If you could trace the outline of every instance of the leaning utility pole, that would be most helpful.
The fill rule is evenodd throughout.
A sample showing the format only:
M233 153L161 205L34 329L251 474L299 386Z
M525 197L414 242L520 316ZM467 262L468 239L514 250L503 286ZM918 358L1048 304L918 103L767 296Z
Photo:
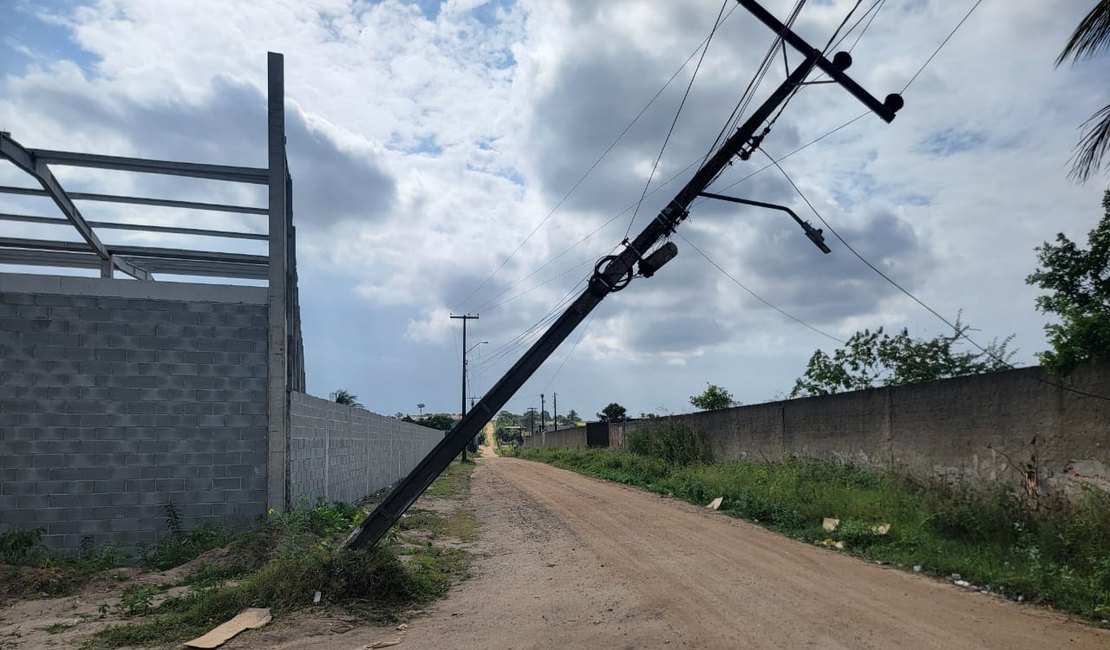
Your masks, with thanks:
M783 40L783 50L787 44L804 55L802 62L697 171L689 181L644 229L618 253L605 256L598 261L584 291L467 414L393 490L346 541L345 545L356 549L376 543L444 469L467 442L520 388L555 350L608 294L624 289L636 274L649 278L678 253L674 242L665 242L688 216L690 206L737 156L746 159L761 143L767 129L760 130L778 107L803 85L809 73L815 69L822 71L886 122L891 122L904 102L898 94L890 94L881 102L843 72L852 64L851 56L845 52L838 52L831 61L753 0L736 0ZM819 246L823 245L821 232L804 226L806 236Z
M467 374L467 363L466 359L467 351L467 320L478 320L480 315L455 315L451 314L450 319L461 319L463 323L462 342L462 382L460 422L465 418L466 412ZM462 460L466 462L466 445L464 444L462 448Z

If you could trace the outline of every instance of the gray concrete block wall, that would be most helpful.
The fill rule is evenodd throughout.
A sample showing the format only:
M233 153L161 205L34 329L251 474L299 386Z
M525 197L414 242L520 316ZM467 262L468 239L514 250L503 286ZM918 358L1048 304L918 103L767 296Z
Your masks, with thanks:
M558 430L532 434L523 438L523 448L539 448L543 447L556 448L583 449L587 448L587 433L586 426L580 427L570 427Z
M1110 401L1088 397L1068 389L1110 397L1110 365L1086 365L1060 383L1036 367L826 396L784 401L625 423L621 442L633 431L677 420L705 434L717 462L749 458L775 460L787 455L847 461L863 466L897 469L925 478L1018 483L1023 479L1010 463L1022 465L1033 457L1035 437L1041 479L1067 488L1081 482L1110 489ZM577 446L577 442L561 445L549 435L548 446Z
M294 504L301 502L313 503L318 499L354 502L395 482L406 475L444 436L443 432L293 391L290 408L290 489Z
M189 529L209 520L234 528L247 527L266 512L266 297L251 288L84 278L58 278L0 275L0 532L21 528L42 528L49 547L76 550L87 536L97 545L112 542L128 547L154 543L166 534L164 505L172 501Z

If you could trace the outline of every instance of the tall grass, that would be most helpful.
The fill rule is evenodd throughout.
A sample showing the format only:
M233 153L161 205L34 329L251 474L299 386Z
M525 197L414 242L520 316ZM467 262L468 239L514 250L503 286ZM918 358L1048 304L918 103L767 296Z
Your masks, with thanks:
M1079 501L1035 509L999 487L978 489L939 482L925 482L895 473L864 470L851 465L813 460L788 459L782 462L737 461L723 464L667 462L656 443L654 455L606 449L585 450L523 449L517 455L601 478L644 488L702 505L723 496L722 510L808 542L841 541L848 552L906 567L919 565L924 572L945 576L955 572L974 584L1016 598L1043 603L1092 618L1110 617L1110 494L1090 488ZM841 519L836 531L828 532L821 525L825 517ZM887 534L877 534L872 527L884 523L892 524ZM651 446L640 445L640 451L651 454Z

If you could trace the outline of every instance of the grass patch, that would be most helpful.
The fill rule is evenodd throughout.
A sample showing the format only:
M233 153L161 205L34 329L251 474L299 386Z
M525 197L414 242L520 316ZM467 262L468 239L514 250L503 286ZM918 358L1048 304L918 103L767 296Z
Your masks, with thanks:
M429 510L411 509L402 518L398 524L398 530L403 531L420 530L429 532L432 540L441 537L453 538L465 542L475 541L478 534L478 521L474 512L464 508L458 508L446 516Z
M129 602L150 608L141 621L108 627L90 636L82 647L86 650L101 650L120 647L173 644L201 634L236 615L245 607L270 607L275 618L312 605L315 593L320 591L323 604L339 604L376 624L400 621L413 610L445 595L452 584L468 574L470 555L466 550L432 545L427 537L447 536L468 541L476 535L477 523L472 512L461 507L446 515L418 510L374 548L355 551L337 548L340 541L366 514L348 504L318 502L313 508L303 504L289 513L271 515L268 526L233 540L227 553L231 561L202 568L186 578L195 590L152 607L146 594L135 593ZM433 485L435 496L454 497L466 494L473 465L455 463ZM406 538L420 533L419 543ZM255 564L245 561L253 555Z
M456 461L451 464L429 487L424 493L425 496L434 497L456 497L460 498L466 494L469 488L470 475L475 466L473 462L463 463Z
M1093 619L1110 616L1110 494L1090 488L1079 502L1034 510L1001 488L974 489L938 482L921 482L903 475L863 470L847 464L795 459L779 462L738 461L725 464L673 464L659 458L617 450L526 449L516 454L521 458L544 462L588 475L644 488L702 505L719 496L724 498L721 510L808 542L842 541L849 553L906 567L920 565L925 572L944 577L956 572L972 583L1012 597L1046 604ZM840 518L841 525L832 534L820 527L824 517ZM878 535L871 528L878 523L891 523L888 534Z

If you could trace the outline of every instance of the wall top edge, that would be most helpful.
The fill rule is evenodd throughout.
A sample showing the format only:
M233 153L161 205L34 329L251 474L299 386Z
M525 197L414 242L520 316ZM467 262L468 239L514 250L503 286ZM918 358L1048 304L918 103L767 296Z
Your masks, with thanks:
M50 294L200 302L237 303L264 305L268 302L267 287L134 280L126 279L61 276L26 274L0 273L0 292Z

